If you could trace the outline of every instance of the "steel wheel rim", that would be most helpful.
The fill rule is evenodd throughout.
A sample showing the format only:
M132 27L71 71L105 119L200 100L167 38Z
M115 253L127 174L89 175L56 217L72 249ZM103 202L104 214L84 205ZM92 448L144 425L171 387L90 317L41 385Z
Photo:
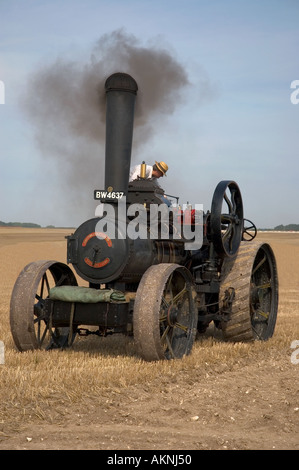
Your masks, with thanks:
M252 329L255 339L264 340L272 336L276 320L278 300L278 280L276 266L273 260L273 253L269 246L266 245L261 247L257 254L252 268L250 290L250 313Z
M217 186L214 193L212 202L210 220L212 241L219 256L224 257L231 257L235 255L240 245L243 229L243 204L240 190L237 184L233 181L221 181Z
M192 293L189 287L188 281L184 275L180 270L175 270L168 279L162 294L159 315L159 322L161 345L165 359L172 359L183 356L186 352L188 342L192 334L194 310L193 304Z
M70 328L53 328L51 320L51 315L46 316L44 309L44 301L48 297L50 288L59 285L77 285L76 279L70 268L65 264L54 261L47 261L42 260L30 263L22 270L15 283L11 298L10 309L10 322L11 332L16 346L20 351L24 351L38 349L50 349L54 347L62 347L66 346L73 341L74 337L73 330L70 334Z
M190 353L196 336L198 313L195 299L196 294L190 272L180 265L168 263L163 263L151 266L144 274L138 288L134 305L133 324L134 336L140 356L144 359L150 361L179 358Z

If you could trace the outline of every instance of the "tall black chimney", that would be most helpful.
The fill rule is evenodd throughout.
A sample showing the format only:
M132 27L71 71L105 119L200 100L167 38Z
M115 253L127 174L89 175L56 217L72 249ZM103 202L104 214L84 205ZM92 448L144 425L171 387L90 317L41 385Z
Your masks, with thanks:
M105 85L106 93L106 139L105 162L105 190L112 191L122 191L127 194L130 169L133 132L134 112L135 101L138 88L136 81L130 75L123 73L116 73L107 78Z

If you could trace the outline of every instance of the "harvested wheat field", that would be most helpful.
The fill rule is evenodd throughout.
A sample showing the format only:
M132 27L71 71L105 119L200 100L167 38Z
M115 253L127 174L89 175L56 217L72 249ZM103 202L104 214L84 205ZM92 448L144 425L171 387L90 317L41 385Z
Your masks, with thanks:
M66 236L71 231L59 229L0 228L0 339L5 344L5 364L0 365L0 449L98 449L121 450L282 449L299 449L299 345L292 349L290 344L299 338L299 233L260 233L257 237L271 243L278 265L280 299L277 325L274 335L269 341L246 344L225 343L212 329L197 339L190 356L179 360L148 363L137 356L133 339L119 335L102 338L94 337L78 338L69 350L18 352L11 337L9 322L9 306L12 289L19 272L29 262L42 259L66 262Z

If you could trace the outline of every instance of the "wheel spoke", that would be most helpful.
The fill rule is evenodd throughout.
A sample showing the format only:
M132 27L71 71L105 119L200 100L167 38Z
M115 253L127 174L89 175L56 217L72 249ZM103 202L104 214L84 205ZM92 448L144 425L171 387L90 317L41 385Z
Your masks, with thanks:
M233 224L229 223L228 227L224 233L222 237L223 242L225 242L227 238L228 238L232 231L232 225Z
M263 317L263 319L264 317L267 322L269 318L269 312L265 312L260 309L258 309L257 312L257 314Z
M60 286L66 284L64 283L68 280L68 276L67 275L62 273L59 280L56 282L56 286Z
M266 256L266 254L263 258L257 265L253 270L252 272L252 276L254 275L265 262L267 260Z
M173 273L172 273L168 281L166 291L169 290L170 293L172 298L173 298L173 293L172 289L173 285L172 286L173 277Z
M39 322L47 320L46 319L46 315L44 314L40 314L42 315L38 315L37 318L36 318L33 320L34 324Z
M271 282L270 281L263 284L256 286L257 289L265 290L271 288Z
M174 304L187 292L187 288L186 283L184 287L178 294L174 295L176 296L172 299L172 304Z
M46 272L45 275L45 279L47 290L47 296L48 296L50 291L50 287L48 277Z
M256 334L258 325L260 325L263 329L265 325L268 325L269 318L270 316L270 312L266 312L259 307L252 312L251 317L251 325L255 332ZM260 335L262 336L262 331L260 331Z
M167 315L163 315L165 316L161 316L159 319L160 323L162 323L166 321L167 319Z
M231 223L235 221L236 220L236 216L231 214L221 214L221 223L225 224L226 223Z
M232 203L229 199L225 191L224 195L224 199L226 202L228 206L229 212L229 213L233 213L233 208Z
M227 229L222 236L222 242L224 246L226 241L228 246L229 247L229 251L231 252L233 248L233 243L235 232L235 224L231 223L230 222Z
M252 324L252 329L255 334L257 338L257 339L261 340L263 339L262 335L258 332L254 326Z
M42 299L43 297L44 283L45 279L43 274L41 284L40 293L38 297ZM37 293L36 296L38 295Z
M236 194L236 189L233 189L232 187L231 192L231 198L233 206L233 210L231 211L234 215L236 214L236 210L237 206L235 198Z
M48 295L50 290L49 281L46 273L44 273L42 279L41 288L40 297L43 298L44 298L44 288L46 284L47 294Z
M170 352L171 356L171 358L173 358L174 360L175 356L174 351L173 351L171 343L169 339L168 335L166 335L166 340L169 352Z
M188 327L180 323L176 322L174 326L182 330L186 333L188 333L189 329Z
M36 294L35 297L40 303L42 303L44 299L43 299L41 295Z
M43 332L42 337L40 337L41 331L41 321L38 325L38 333L37 338L39 346L40 348L44 342L46 335L49 330L47 324Z
M171 326L167 325L161 337L161 341L163 342L166 338L166 336L167 336L170 329L170 327Z

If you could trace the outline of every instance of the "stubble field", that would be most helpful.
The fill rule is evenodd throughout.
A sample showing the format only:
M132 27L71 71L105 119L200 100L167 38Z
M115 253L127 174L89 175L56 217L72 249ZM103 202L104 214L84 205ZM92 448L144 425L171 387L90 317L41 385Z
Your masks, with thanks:
M9 322L9 306L12 289L19 273L27 263L41 259L66 262L66 236L71 230L49 229L0 228L0 339L5 344L5 364L0 365L0 449L83 449L136 450L267 449L299 449L299 346L292 350L291 344L299 338L299 233L259 233L257 238L270 242L277 260L279 280L279 311L275 334L269 341L246 344L224 343L212 329L205 335L197 338L191 355L180 360L146 363L137 356L133 339L117 335L105 338L90 337L77 339L71 349L62 351L37 351L21 353L16 350L11 336Z

